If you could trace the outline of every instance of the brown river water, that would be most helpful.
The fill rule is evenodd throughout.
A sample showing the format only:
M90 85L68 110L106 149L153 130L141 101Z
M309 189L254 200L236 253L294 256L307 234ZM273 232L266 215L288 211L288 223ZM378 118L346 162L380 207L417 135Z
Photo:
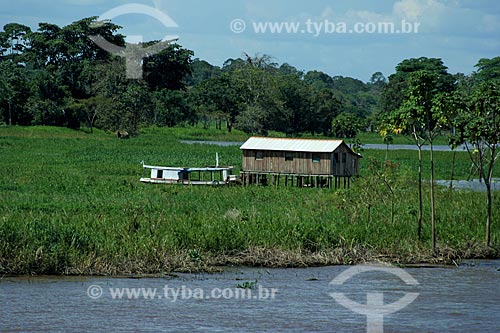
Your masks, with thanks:
M467 261L456 267L388 269L362 266L340 266L294 269L227 268L222 274L181 274L155 278L45 277L4 277L0 279L0 331L5 332L369 332L500 332L500 260L488 261ZM347 307L334 296L341 294L353 303ZM395 303L407 296L414 299L401 307ZM372 306L368 311L361 309L368 304Z

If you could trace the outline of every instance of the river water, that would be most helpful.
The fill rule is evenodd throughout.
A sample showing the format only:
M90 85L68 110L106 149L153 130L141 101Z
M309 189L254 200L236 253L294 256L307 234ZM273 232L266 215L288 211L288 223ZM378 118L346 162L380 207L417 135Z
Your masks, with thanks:
M407 144L392 144L388 147L384 144L365 144L361 146L365 149L380 150L387 150L385 149L394 150L418 150L417 145ZM199 140L201 141L193 140L180 140L181 143L186 144L201 144L214 145L223 147L234 146L241 146L244 142L218 141L208 141ZM452 151L451 146L443 145L434 145L434 151ZM466 146L462 145L458 147L457 146L456 151L466 151ZM427 151L431 149L429 145L422 146L422 150Z
M228 268L221 274L182 274L157 278L110 278L88 277L60 278L51 277L11 278L5 277L0 280L0 330L4 332L85 332L89 331L108 332L310 332L367 332L367 317L339 304L329 293L340 293L357 304L377 304L372 301L368 302L368 294L377 294L384 298L378 307L371 310L380 315L382 310L389 309L376 324L375 328L387 332L498 332L500 328L500 261L469 262L453 268L407 268L402 271L382 271L371 268L339 266L299 269ZM408 294L418 294L415 300L397 311L388 307ZM236 285L250 287L253 289L240 289ZM348 272L348 279L339 279ZM240 292L252 293L237 296ZM409 277L419 284L411 283Z

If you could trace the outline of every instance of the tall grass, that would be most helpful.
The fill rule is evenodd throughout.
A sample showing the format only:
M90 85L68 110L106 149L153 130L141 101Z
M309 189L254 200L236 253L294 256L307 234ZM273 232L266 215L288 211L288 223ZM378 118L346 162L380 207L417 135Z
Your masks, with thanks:
M417 201L412 152L392 152L390 157L400 161L395 195L396 215L393 223L390 216L390 201L386 193L369 174L355 182L350 190L305 189L278 187L200 187L151 185L137 182L142 173L141 160L153 164L179 166L203 166L213 164L216 151L220 156L221 164L241 166L241 153L238 147L221 147L202 145L183 145L178 142L183 130L148 129L137 138L119 140L111 134L98 131L94 134L49 127L1 127L0 135L0 274L91 274L158 273L170 270L206 269L219 264L298 265L307 264L349 263L376 258L399 262L411 262L441 260L433 257L429 249L429 225L424 225L424 242L417 242L415 209ZM451 258L498 255L496 250L485 253L480 245L484 234L484 199L482 194L466 192L451 192L444 188L437 192L438 210L438 237L443 256ZM500 236L498 224L492 223L492 247L498 248ZM467 167L466 156L460 156L457 174L464 178ZM384 159L385 153L367 150L364 155ZM448 171L444 162L438 172L443 179ZM500 207L497 201L494 211L494 221L498 221ZM448 159L451 154L443 153L439 158Z

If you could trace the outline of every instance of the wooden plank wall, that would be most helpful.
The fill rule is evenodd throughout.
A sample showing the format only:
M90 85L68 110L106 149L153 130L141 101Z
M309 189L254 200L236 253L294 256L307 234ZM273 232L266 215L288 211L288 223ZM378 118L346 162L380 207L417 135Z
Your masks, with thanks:
M360 157L352 153L346 146L342 145L335 151L332 157L332 165L333 175L338 176L359 176L359 163Z
M322 160L319 162L312 162L313 153L307 152L286 152L293 156L293 161L285 161L285 152L281 151L262 151L263 159L256 159L257 150L243 150L242 170L247 171L255 171L276 173L291 174L331 175L340 176L355 176L359 174L359 157L351 153L348 148L342 145L333 153L317 153Z

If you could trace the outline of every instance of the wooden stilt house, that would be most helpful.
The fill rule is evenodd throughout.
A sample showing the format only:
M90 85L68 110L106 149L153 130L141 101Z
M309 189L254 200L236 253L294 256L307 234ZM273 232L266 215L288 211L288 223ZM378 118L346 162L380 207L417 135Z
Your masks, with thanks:
M243 154L242 169L241 176L243 184L278 184L283 179L286 185L333 187L349 187L351 177L359 176L359 163L361 156L350 149L343 140L292 139L255 137L250 137L241 147Z

